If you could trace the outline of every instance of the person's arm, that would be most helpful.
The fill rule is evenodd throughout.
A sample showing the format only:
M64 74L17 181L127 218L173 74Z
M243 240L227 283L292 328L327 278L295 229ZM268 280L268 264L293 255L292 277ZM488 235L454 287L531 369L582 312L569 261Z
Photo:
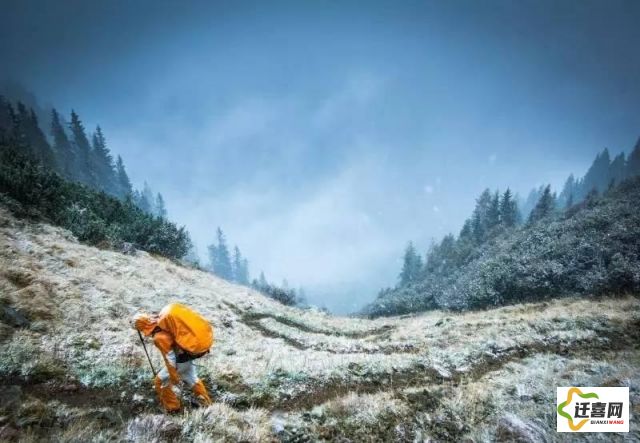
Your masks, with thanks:
M174 384L179 382L179 377L176 368L176 357L173 348L174 341L172 335L164 331L160 331L154 334L153 339L155 345L160 351L163 357L165 364L170 375L171 380Z

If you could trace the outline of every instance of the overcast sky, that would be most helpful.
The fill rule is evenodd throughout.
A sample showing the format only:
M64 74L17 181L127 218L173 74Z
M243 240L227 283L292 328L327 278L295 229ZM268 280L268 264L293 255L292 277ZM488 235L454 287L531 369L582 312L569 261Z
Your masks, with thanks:
M33 91L42 104L52 104L66 114L74 107L91 130L99 122L114 153L122 155L136 187L145 180L165 197L171 219L187 226L202 256L218 225L249 259L253 276L261 270L276 283L286 277L292 286L305 286L310 301L344 313L372 299L379 288L395 284L403 248L413 239L421 250L448 232L457 233L483 188L511 188L525 195L532 187L549 182L558 187L570 172L583 173L597 152L608 146L613 153L630 150L640 134L640 1L451 1L395 2L296 1L292 2L0 1L0 77L17 80Z

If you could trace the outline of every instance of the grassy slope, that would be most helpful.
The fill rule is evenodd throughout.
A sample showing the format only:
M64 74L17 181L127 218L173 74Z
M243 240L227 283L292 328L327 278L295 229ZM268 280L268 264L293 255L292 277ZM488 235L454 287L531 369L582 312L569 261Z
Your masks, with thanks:
M477 441L512 440L516 434L540 441L557 439L553 409L556 385L631 385L632 404L640 404L640 336L640 301L636 298L567 299L461 314L436 311L417 316L369 320L337 317L282 306L253 291L144 253L131 257L78 244L64 229L17 220L0 208L0 303L17 309L31 320L29 327L17 329L0 322L0 373L4 392L13 392L14 406L6 398L0 407L0 440L11 437L29 440L49 436L63 441L122 440L141 441L183 439L187 441L234 440L304 440L306 436L329 440L344 437L362 442L381 439L459 441L467 437ZM192 305L212 320L216 329L216 346L212 355L198 362L200 372L214 392L217 403L208 409L187 409L183 414L168 417L160 413L152 392L150 371L128 320L137 308L156 311L173 299ZM637 419L631 419L632 431L640 438ZM598 439L597 435L582 434L584 438ZM154 352L155 366L160 366L158 355Z

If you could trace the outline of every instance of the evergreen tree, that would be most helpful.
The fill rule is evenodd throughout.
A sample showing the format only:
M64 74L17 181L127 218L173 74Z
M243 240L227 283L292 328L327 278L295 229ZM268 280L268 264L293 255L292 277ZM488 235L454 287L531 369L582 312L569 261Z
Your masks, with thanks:
M500 203L500 220L502 225L508 228L514 227L518 224L519 220L519 213L516 201L513 197L509 188L503 194Z
M550 185L547 185L544 190L538 202L534 208L529 216L528 223L532 224L549 216L552 215L555 210L556 204L555 200L555 195L551 191Z
M51 128L51 133L53 140L54 151L57 159L58 171L66 178L71 180L75 178L73 168L76 163L74 151L61 122L58 112L54 109L52 109Z
M53 169L55 166L55 159L51 148L44 134L39 126L38 120L33 109L27 110L26 106L19 102L18 104L17 125L20 137L23 141L27 150L34 159L46 167Z
M13 139L14 118L14 114L13 108L10 102L5 99L1 94L0 96L0 142L8 142Z
M161 194L157 192L155 203L155 209L156 215L162 218L167 218L167 213L165 203L163 198Z
M248 285L250 280L249 266L249 262L247 258L243 258L241 265L241 269L239 283L243 284L244 285Z
M595 189L601 192L606 190L610 182L609 171L610 171L611 163L610 157L608 149L605 149L602 153L598 154L587 172L581 182L580 192L579 196L582 200L590 190Z
M72 136L72 144L74 148L75 154L74 158L75 162L73 169L74 176L76 180L87 185L97 188L97 181L95 172L93 169L92 155L91 148L82 123L77 113L72 110L71 115L70 129Z
M416 282L421 275L423 266L422 259L415 249L412 242L409 242L404 254L403 265L400 275L399 274L400 285L403 286Z
M628 158L626 164L625 170L625 174L626 178L634 177L640 175L640 138L639 138L634 148Z
M496 191L492 197L487 210L486 226L487 232L489 232L500 223L500 196L498 191Z
M615 157L611 163L610 166L608 175L610 184L613 183L614 185L621 182L625 177L625 169L626 161L624 153L621 153Z
M457 260L457 254L455 238L452 234L447 234L439 244L432 243L426 257L425 263L422 269L422 279L434 274L445 275L455 266Z
M183 258L183 259L186 263L190 264L195 267L198 268L200 267L200 259L198 254L197 247L193 244L191 244L187 252Z
M476 201L476 206L472 215L471 224L474 240L478 243L484 242L488 234L488 216L493 198L489 189L485 189Z
M468 219L464 221L464 223L462 228L459 234L459 238L462 239L472 239L473 235L472 220Z
M95 173L98 188L112 195L118 195L117 179L112 156L106 145L106 140L100 126L97 126L96 131L93 135L92 140L93 143L92 158L93 169Z
M233 273L230 256L225 237L221 229L217 228L217 245L209 245L210 265L213 273L222 278L230 281L233 280Z
M118 195L122 198L126 198L132 195L132 186L124 165L122 158L118 155L116 163L116 174Z
M570 209L574 204L574 197L572 192L568 197L566 201L565 208L565 210Z
M303 287L300 287L297 292L297 305L302 308L308 308L309 306L308 301L306 296L306 292Z
M148 214L155 215L154 200L153 193L150 187L145 180L142 192L134 191L134 201L139 208L144 212Z
M569 199L569 197L575 195L578 184L575 179L574 175L570 174L566 181L560 194L558 203L567 207L567 203Z
M248 261L242 257L241 253L237 245L234 248L233 266L232 264L233 274L233 280L238 283L244 285L248 285L249 281L248 268Z
M261 271L258 281L258 285L261 287L264 287L268 285L268 281L267 281L263 271Z
M535 188L531 190L526 199L520 206L522 209L522 215L524 218L528 218L531 212L539 200L544 190L544 186L540 186L539 188Z
M13 116L14 124L13 135L14 133L14 138L19 146L31 157L39 160L39 156L32 146L29 139L29 114L24 104L18 101L17 106L17 112L15 112Z

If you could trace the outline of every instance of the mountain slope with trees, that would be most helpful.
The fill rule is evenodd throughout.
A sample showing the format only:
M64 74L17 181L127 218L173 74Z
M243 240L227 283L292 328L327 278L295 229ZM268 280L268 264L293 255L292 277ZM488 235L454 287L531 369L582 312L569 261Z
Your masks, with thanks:
M19 101L14 105L0 95L0 197L18 214L44 217L51 222L69 229L79 239L90 244L121 248L124 243L131 243L134 247L176 259L181 259L199 267L199 258L184 227L178 228L169 221L164 198L160 193L155 193L146 181L141 190L134 189L126 170L123 159L119 156L114 160L101 127L97 126L95 132L88 135L79 115L73 110L68 124L55 108L51 110L50 142L41 127L36 112ZM294 290L269 283L264 279L250 281L249 264L237 245L230 252L223 231L217 228L217 242L208 247L209 264L205 269L226 280L257 289L268 296L290 306L301 301ZM40 115L45 111L38 108Z
M537 201L524 220L509 189L501 195L485 190L478 199L472 216L465 223L458 237L447 235L427 253L424 264L411 243L407 248L398 286L381 291L374 302L362 311L371 316L400 314L440 308L455 309L473 309L568 295L612 293L640 293L640 213L636 210L640 203L640 182L638 164L640 140L626 161L620 156L610 163L607 151L598 156L584 178L572 181L576 194L563 190L570 206L562 208L550 186L541 187ZM593 184L594 190L584 191Z

